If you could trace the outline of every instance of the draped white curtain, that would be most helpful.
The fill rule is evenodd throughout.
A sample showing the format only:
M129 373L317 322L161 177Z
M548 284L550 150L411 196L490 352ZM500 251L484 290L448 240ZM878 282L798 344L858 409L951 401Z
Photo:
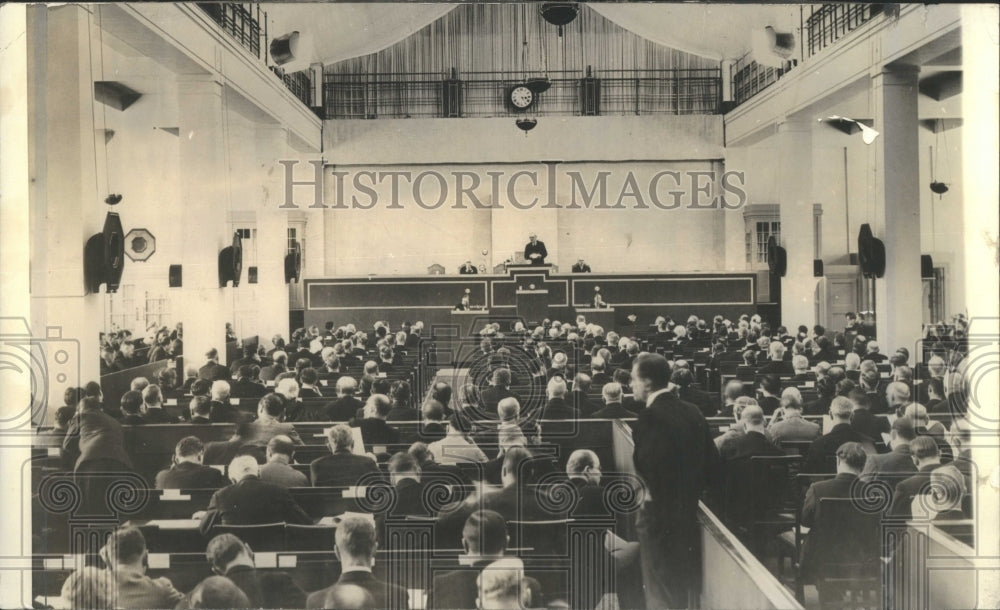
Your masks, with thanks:
M300 59L307 61L318 61L327 64L380 51L409 36L448 13L459 5L453 4L388 3L377 2L373 3L266 3L261 5L268 15L268 31L271 38L295 31L312 36L313 57Z
M797 32L800 24L800 9L798 5L613 3L593 2L585 5L620 26L650 41L678 50L718 61L738 58L751 48L751 32L769 25L779 32ZM314 54L307 61L320 61L327 65L380 51L408 37L447 14L459 5L443 3L266 3L261 6L268 12L268 31L272 38L296 30L312 36Z
M591 9L624 28L651 41L682 51L721 61L739 58L751 48L751 32L769 25L779 32L797 32L800 24L800 10L798 5L700 4L594 3L586 4Z

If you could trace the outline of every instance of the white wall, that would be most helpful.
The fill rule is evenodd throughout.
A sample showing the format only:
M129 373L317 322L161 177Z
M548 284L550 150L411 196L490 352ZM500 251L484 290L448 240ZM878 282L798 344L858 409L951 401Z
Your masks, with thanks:
M521 250L534 230L550 252L547 260L565 271L579 258L585 258L596 272L667 271L716 271L726 269L724 230L727 216L741 214L740 210L692 209L692 205L711 206L719 189L705 176L698 178L690 172L721 171L721 164L701 161L638 162L565 163L555 167L555 190L550 189L548 167L541 164L335 167L346 176L327 175L325 203L330 207L325 210L302 209L311 224L321 217L327 232L324 249L327 275L422 274L430 264L440 263L452 274L465 259L491 269ZM415 198L410 179L400 178L400 187L394 200L390 177L375 184L375 203L371 209L355 209L354 198L366 208L372 198L353 188L354 177L363 172L401 172L413 176L432 171L444 177L447 189L442 206L429 210L420 206L435 206L442 196L437 178L421 179L421 195ZM477 177L482 183L470 193L485 207L476 209L468 194L459 198L456 192L457 172ZM580 189L593 190L603 179L605 187L588 206ZM712 189L710 194L694 194L693 179ZM656 177L666 170L682 176L679 188L671 176ZM491 174L498 174L498 189L493 189ZM519 172L529 172L528 177L510 181ZM364 178L366 185L379 179ZM672 192L680 193L676 203Z
M857 233L861 224L871 223L877 237L884 237L884 230L876 225L875 207L870 194L875 151L856 135L850 136L817 121L812 131L812 189L814 202L822 204L821 256L826 264L846 264L848 250L857 253ZM959 127L947 130L937 137L928 129L919 127L919 175L913 178L919 181L921 232L912 238L920 240L922 253L932 255L935 266L946 266L946 314L957 313L964 308L961 297L964 293L963 246L965 240L961 204L963 191L961 150L963 129ZM778 203L782 188L776 158L776 136L770 136L750 146L727 149L726 154L727 169L746 171L746 189L750 203ZM726 262L730 267L742 261L742 216L734 215L727 218L726 239ZM930 117L959 118L961 95L936 103L923 95L920 99L921 118ZM815 116L839 115L864 117L868 103L867 93L863 92L835 106L814 111ZM936 179L949 184L949 192L939 198L929 190L931 148L941 148L935 168ZM810 226L783 226L781 231L812 231ZM811 265L811 260L790 260L789 264Z
M723 170L721 116L650 115L637 117L539 117L537 127L526 135L515 127L513 119L411 119L368 121L326 121L324 134L327 169L325 188L326 211L309 209L307 187L296 191L296 200L313 225L319 215L326 230L325 275L422 274L432 263L441 263L451 274L467 258L490 269L523 248L531 231L536 231L549 250L549 260L565 271L579 258L585 258L596 272L723 270L727 267L725 234L726 216L740 215L739 211L689 209L693 187L686 173L679 188L670 177L662 177L656 186L657 198L663 206L674 206L670 191L681 190L680 209L658 209L649 194L652 178L664 170L677 172ZM401 178L398 203L391 206L391 178L373 186L379 203L371 209L351 209L353 195L366 207L370 197L351 187L355 175L366 172L436 172L446 177L449 191L442 206L432 210L422 209L412 193L411 182ZM584 188L591 189L607 171L604 207L626 209L587 209L578 191L574 210L571 172L578 173ZM462 183L480 182L472 191L486 209L477 209L467 197L458 203L455 172L475 174ZM433 207L440 193L436 178L423 180L420 200ZM556 195L551 202L548 161L555 161ZM631 174L639 191L639 198L621 195ZM338 180L332 172L347 172L343 202L338 195ZM509 180L519 171L531 172L537 179L521 178L508 190ZM698 196L702 206L719 192L718 184L711 184L711 194ZM308 166L300 166L295 179L306 179ZM490 174L501 173L495 190ZM712 181L701 177L702 186Z

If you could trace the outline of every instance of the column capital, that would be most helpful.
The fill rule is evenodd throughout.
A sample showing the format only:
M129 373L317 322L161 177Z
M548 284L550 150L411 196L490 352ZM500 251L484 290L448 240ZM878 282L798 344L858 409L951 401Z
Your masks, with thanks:
M885 86L900 85L911 86L916 84L920 71L920 67L913 65L884 65L880 66L873 66L869 73L870 78L875 86Z

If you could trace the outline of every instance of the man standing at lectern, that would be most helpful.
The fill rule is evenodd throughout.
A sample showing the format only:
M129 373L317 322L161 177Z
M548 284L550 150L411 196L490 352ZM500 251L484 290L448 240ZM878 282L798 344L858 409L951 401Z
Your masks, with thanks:
M547 252L545 244L537 239L537 235L534 233L529 234L529 243L525 245L524 256L532 265L544 265Z

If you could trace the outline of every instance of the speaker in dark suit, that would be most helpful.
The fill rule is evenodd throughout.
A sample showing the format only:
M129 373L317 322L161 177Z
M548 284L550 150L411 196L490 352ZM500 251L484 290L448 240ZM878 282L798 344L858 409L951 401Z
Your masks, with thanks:
M544 265L548 253L544 243L538 240L535 233L529 234L529 240L524 249L524 258L533 265Z

